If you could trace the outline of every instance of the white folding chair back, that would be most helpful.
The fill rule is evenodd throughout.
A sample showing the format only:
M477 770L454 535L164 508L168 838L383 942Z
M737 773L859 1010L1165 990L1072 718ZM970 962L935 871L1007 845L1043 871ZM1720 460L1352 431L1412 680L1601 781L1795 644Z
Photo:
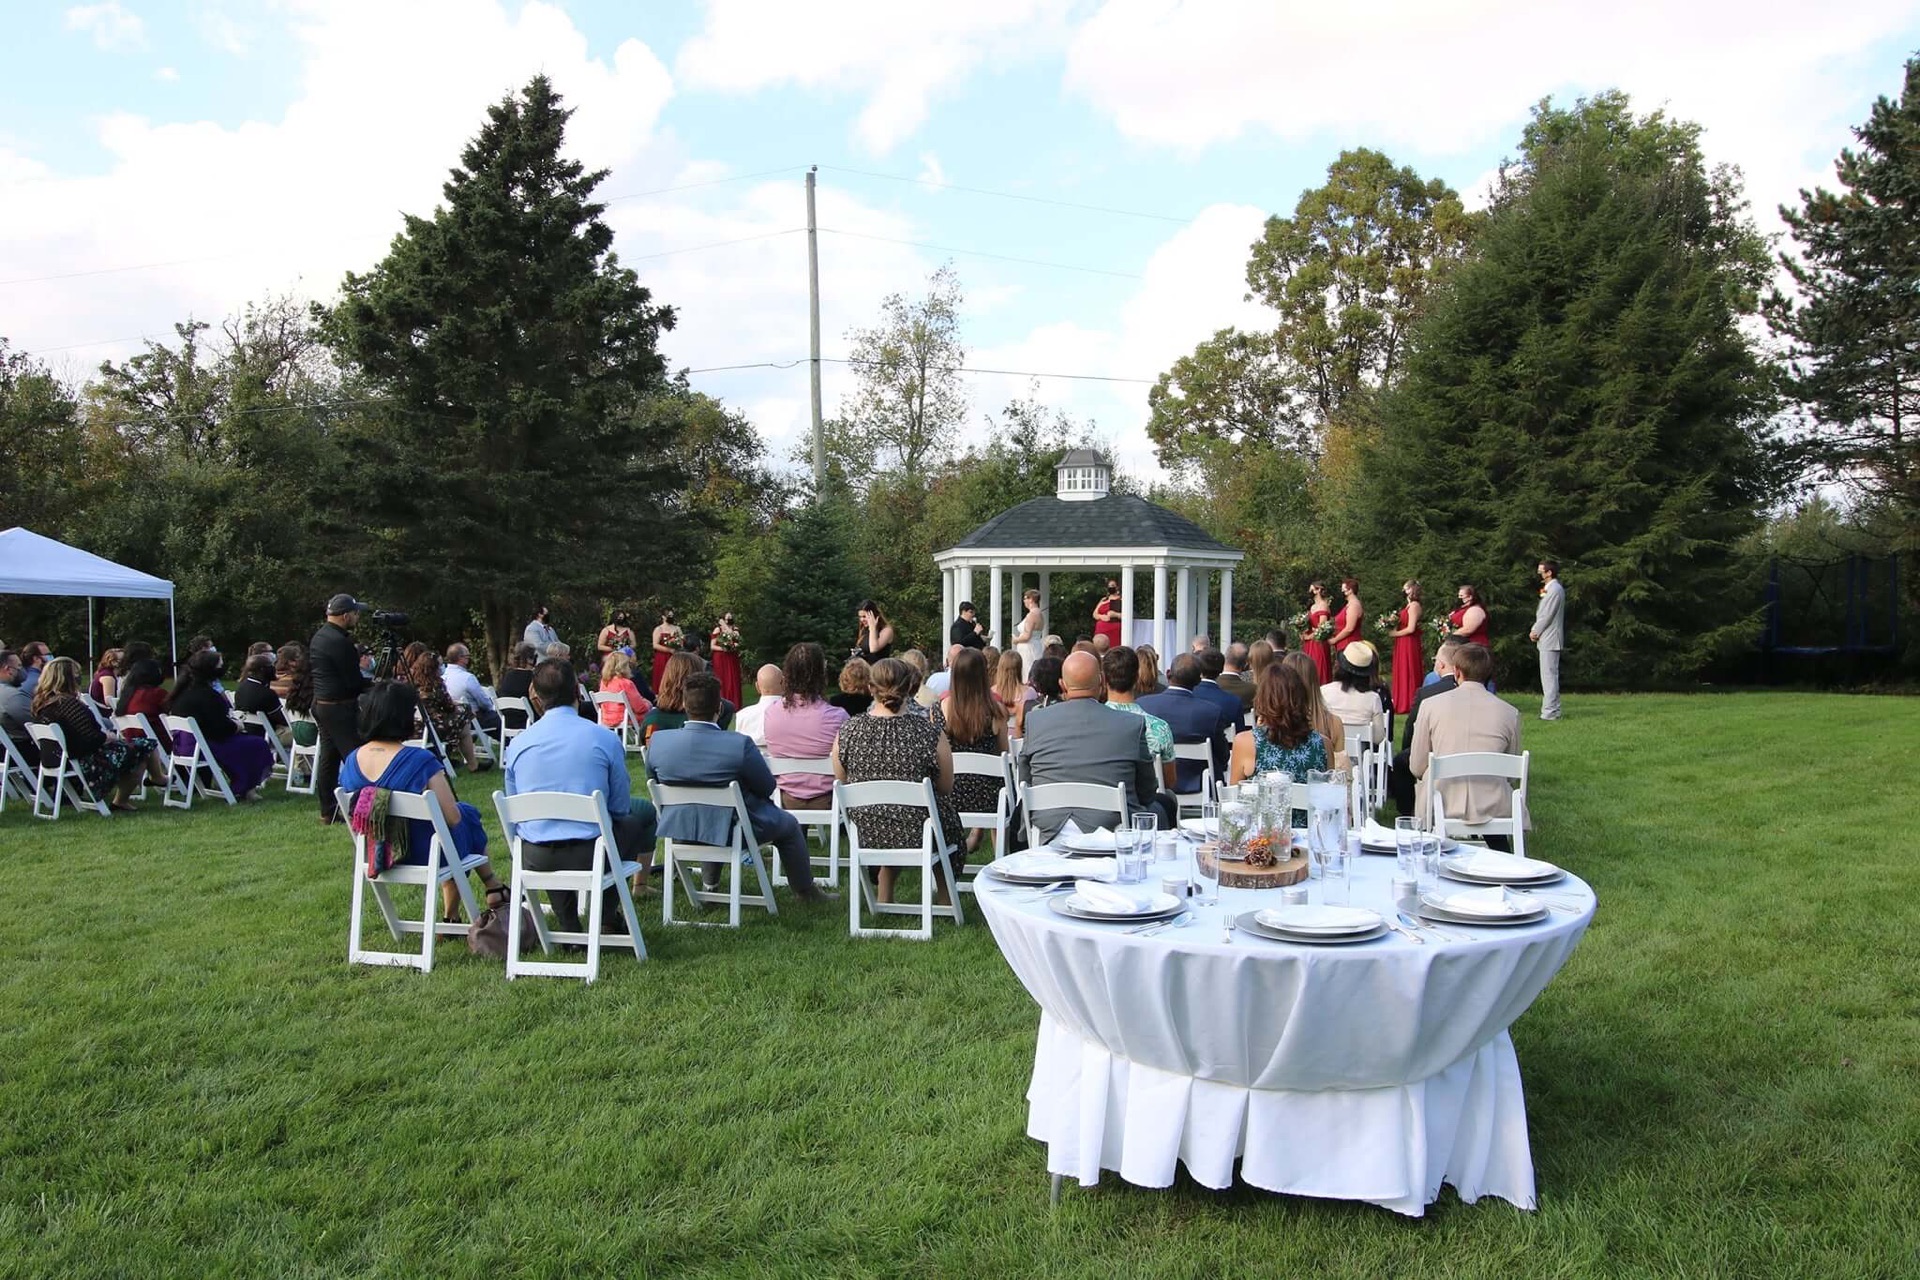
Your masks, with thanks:
M950 885L947 906L935 906L936 859L946 868L950 848L942 832L932 780L880 781L835 784L836 806L846 818L849 835L849 932L851 937L889 937L931 940L935 915L942 915L964 924L961 895ZM923 810L925 814L918 846L894 848L867 848L861 838L856 813L857 807L885 805ZM864 873L865 868L914 867L921 871L921 904L880 903ZM863 899L869 915L918 915L921 923L914 930L863 926L861 911Z
M638 961L647 958L641 928L628 881L642 870L640 864L620 860L603 792L597 790L590 795L541 791L512 796L496 790L492 796L512 857L506 973L509 980L521 975L583 978L589 984L598 978L602 945L630 947ZM536 820L565 820L597 826L592 867L586 870L534 871L524 866L520 824ZM587 893L589 898L585 933L551 929L534 893L543 890L548 893ZM521 960L523 906L533 922L543 954L552 955L555 943L585 944L585 963ZM616 888L627 927L625 934L602 934L605 889Z
M476 711L472 718L471 733L476 760L491 763L499 763L505 748L497 745L493 733L482 724Z
M825 810L796 808L788 809L784 792L777 786L774 798L775 804L791 813L807 836L822 830L827 853L825 864L827 884L838 887L841 849L842 816L836 806ZM805 774L833 778L833 771L830 756L811 759L765 756L769 769L777 779L788 774ZM784 870L776 860L772 872L775 885L786 883ZM822 862L819 858L809 858L816 867Z
M1429 829L1445 837L1481 839L1488 835L1502 835L1509 838L1512 853L1524 857L1530 751L1516 755L1492 752L1473 752L1431 756L1424 783L1429 793ZM1476 823L1446 816L1441 782L1449 779L1492 778L1505 780L1511 788L1509 816Z
M162 805L190 809L196 793L210 798L219 797L229 805L237 803L229 782L191 718L162 714L161 721L171 740L166 793ZM182 742L191 739L192 750L182 755Z
M1129 820L1129 803L1125 784L1049 783L1045 784L1023 784L1020 789L1020 802L1028 829L1028 848L1037 849L1043 846L1036 823L1038 813L1050 810L1073 808L1111 812L1115 814L1115 829L1126 826Z
M349 947L349 963L411 967L427 973L432 970L435 938L442 935L465 936L470 928L466 923L440 921L439 885L452 880L469 920L478 918L478 906L468 875L488 861L483 854L460 858L439 803L431 794L392 793L389 810L393 819L428 820L434 829L425 865L395 865L377 876L367 877L366 839L348 828L355 850ZM412 933L421 936L420 952L372 950L363 945L364 896L369 888L395 942ZM394 905L390 890L395 886L424 886L424 911L420 920L403 919ZM340 814L351 814L353 800L345 789L335 791Z
M263 712L248 712L239 714L243 725L257 728L269 747L274 757L273 774L285 778L290 770L291 760L289 747L282 743L269 715Z
M4 812L6 798L10 793L17 799L32 803L38 790L35 771L9 735L0 731L0 812Z
M432 753L440 762L444 771L451 780L458 776L449 751L423 707L417 714L417 732L415 736L405 741L405 745L417 746Z
M1215 792L1211 745L1205 742L1197 743L1176 743L1174 748L1176 769L1179 761L1196 761L1202 763L1201 786L1199 792L1187 793L1176 792L1176 819L1191 814L1198 817L1202 804L1213 800Z
M956 752L951 755L955 777L970 776L990 777L999 780L1000 787L993 810L963 811L959 815L964 829L989 831L992 838L992 860L1005 856L1012 835L1017 791L1011 754ZM973 879L979 874L979 865L968 865L955 888L968 894L974 891Z
M500 740L503 761L506 746L535 720L530 700L526 698L501 697L495 699L495 707L501 721ZM516 716L519 724L513 723Z
M604 725L605 721L599 715L599 708L606 706L617 706L619 710L616 724L606 725L620 736L624 750L629 754L639 753L643 746L640 730L640 718L633 714L633 709L624 693L595 693L590 695L595 711L595 718Z
M669 805L692 804L731 809L734 817L731 841L725 845L705 845L662 837L661 844L663 923L718 924L717 922L674 920L675 877L690 901L703 905L727 903L729 911L725 927L740 927L743 900L765 908L769 914L778 914L772 886L738 781L719 787L686 786L650 780L649 792L657 811L663 815ZM722 862L730 867L727 891L705 889L702 883L703 863ZM753 870L760 889L757 899L742 899L743 865Z
M301 745L297 728L288 749L288 765L285 788L288 793L311 795L315 793L319 752L317 721L307 714L290 710L286 713L290 727L303 723L313 725L315 730L315 742L311 745Z
M141 712L111 716L112 732L119 733L130 730L157 743L162 741L161 737L145 714ZM143 769L135 796L144 800L147 793L147 772Z
M58 819L63 800L77 808L91 808L105 818L110 812L104 800L95 795L67 748L64 730L60 725L30 723L27 727L30 738L35 742L40 758L36 779L32 812L34 816L52 820ZM58 765L49 764L57 757Z

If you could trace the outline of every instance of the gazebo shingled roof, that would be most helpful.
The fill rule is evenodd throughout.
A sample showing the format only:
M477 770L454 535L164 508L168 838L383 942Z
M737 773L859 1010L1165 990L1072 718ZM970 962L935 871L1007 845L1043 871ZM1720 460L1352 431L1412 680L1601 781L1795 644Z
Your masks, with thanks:
M1035 498L1012 508L984 523L953 545L957 549L1028 548L1047 546L1080 548L1125 546L1166 548L1227 553L1231 551L1185 517L1131 494L1110 494L1092 501L1068 501L1052 495Z

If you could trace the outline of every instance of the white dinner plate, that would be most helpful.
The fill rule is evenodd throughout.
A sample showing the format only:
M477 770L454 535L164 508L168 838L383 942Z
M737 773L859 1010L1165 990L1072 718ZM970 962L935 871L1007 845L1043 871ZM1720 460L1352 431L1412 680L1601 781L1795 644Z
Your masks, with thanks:
M1389 929L1383 920L1365 931L1333 935L1295 932L1273 928L1257 920L1258 912L1247 912L1235 919L1235 926L1244 932L1264 939L1303 945L1345 945L1370 941L1389 935Z
M1068 850L1077 853L1098 853L1113 854L1117 847L1115 833L1108 831L1096 831L1094 832L1082 832L1060 838L1056 842Z
M991 878L1009 883L1022 885L1045 884L1068 879L1111 879L1116 871L1113 859L1069 859L1061 855L1037 851L1012 854L985 865L982 872Z
M1219 826L1217 818L1211 822L1201 818L1187 818L1180 821L1179 826L1181 830L1203 836L1213 837L1219 835Z
M1147 910L1129 913L1109 913L1089 909L1070 894L1062 893L1047 899L1048 907L1057 914L1076 920L1109 923L1144 923L1173 917L1187 908L1181 901L1168 894L1156 893Z
M1470 849L1443 858L1440 865L1443 871L1469 876L1482 881L1496 883L1544 883L1559 879L1565 874L1562 869L1548 862L1486 849Z
M1254 915L1258 923L1277 931L1331 936L1367 932L1382 924L1382 917L1374 911L1357 907L1320 904L1294 904L1258 910Z
M1431 906L1423 900L1416 913L1420 918L1440 923L1472 927L1507 927L1529 925L1548 919L1551 913L1544 905L1531 913L1498 918L1462 915Z
M1507 886L1519 889L1544 887L1558 883L1566 878L1564 871L1536 879L1517 880L1513 879L1496 879L1477 876L1442 864L1439 875L1444 879L1465 884L1481 886Z
M1510 897L1502 885L1443 893L1435 892L1421 895L1421 906L1429 906L1461 917L1499 921L1521 915L1530 914L1538 909L1537 904L1523 902Z

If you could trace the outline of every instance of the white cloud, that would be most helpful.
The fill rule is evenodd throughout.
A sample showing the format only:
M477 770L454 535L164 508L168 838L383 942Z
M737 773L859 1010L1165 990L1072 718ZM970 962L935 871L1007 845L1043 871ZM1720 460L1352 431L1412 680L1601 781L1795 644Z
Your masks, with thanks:
M237 57L245 57L250 51L253 36L250 30L216 4L203 3L195 13L195 24L204 41L215 49Z
M154 71L154 80L164 83L176 83L180 78L178 70L171 66L161 66Z
M947 176L935 153L927 150L920 155L921 167L918 177L919 181L943 185L947 183Z
M107 2L69 7L64 14L66 30L90 33L96 46L103 50L139 49L145 46L145 33L143 19L113 0Z
M867 101L856 122L856 135L867 150L882 154L913 134L926 119L932 101L989 61L999 64L1058 48L1071 0L974 0L957 4L901 4L891 0L848 0L831 8L782 0L708 0L705 28L680 50L675 73L690 88L742 93L782 85L864 94Z

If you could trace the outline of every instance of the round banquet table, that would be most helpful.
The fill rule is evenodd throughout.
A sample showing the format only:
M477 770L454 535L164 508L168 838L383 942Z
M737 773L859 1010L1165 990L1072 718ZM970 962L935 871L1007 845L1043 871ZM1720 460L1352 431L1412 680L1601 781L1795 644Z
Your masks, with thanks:
M1270 1191L1368 1202L1418 1217L1449 1182L1465 1202L1490 1194L1532 1210L1535 1190L1519 1065L1507 1030L1570 957L1598 905L1591 888L1572 874L1545 891L1572 906L1526 927L1440 925L1456 942L1422 931L1422 944L1395 933L1370 942L1332 946L1272 942L1239 931L1222 941L1222 907L1196 907L1186 926L1139 937L1125 924L1080 922L1060 916L1030 889L979 877L975 896L1004 956L1042 1011L1029 1093L1028 1135L1047 1145L1049 1172L1094 1186L1104 1168L1146 1188L1170 1186L1178 1162L1210 1189L1231 1186L1236 1158L1244 1182ZM1394 858L1363 854L1355 865L1350 902L1391 915ZM1227 890L1223 897L1232 915L1279 903L1279 891ZM1149 880L1187 872L1191 854L1149 865Z

